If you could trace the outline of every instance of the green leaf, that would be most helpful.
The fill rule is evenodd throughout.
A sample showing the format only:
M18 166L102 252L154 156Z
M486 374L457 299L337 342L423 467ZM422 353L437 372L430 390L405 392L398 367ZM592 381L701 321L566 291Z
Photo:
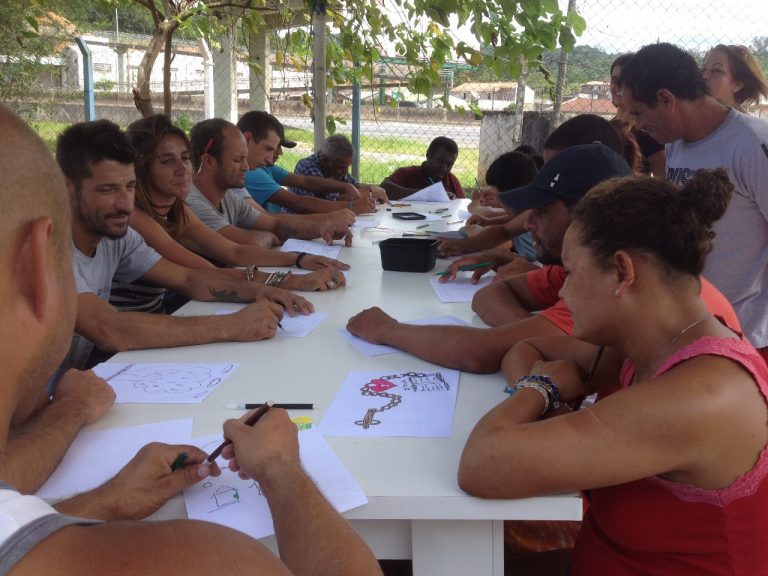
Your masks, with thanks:
M572 51L575 45L575 38L571 31L568 27L563 26L560 31L560 43L563 48L568 52Z
M572 12L567 15L567 21L573 30L576 35L580 35L586 30L587 24L584 18L575 12Z

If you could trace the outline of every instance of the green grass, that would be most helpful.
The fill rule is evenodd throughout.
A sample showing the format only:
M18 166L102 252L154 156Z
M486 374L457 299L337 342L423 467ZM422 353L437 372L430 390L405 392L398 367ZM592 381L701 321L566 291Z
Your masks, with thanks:
M423 142L402 137L382 136L361 136L360 182L378 184L399 167L422 163L427 145ZM474 188L476 184L476 170L479 160L479 150L462 148L452 171L464 188ZM286 128L286 138L303 144L302 149L284 149L284 154L278 163L287 170L292 170L300 159L307 156L306 148L313 146L313 133L307 130L294 128Z
M360 165L360 180L365 183L378 184L398 168L404 166L421 163L424 157L425 146L423 142L402 137L361 136L362 155ZM290 128L286 129L286 138L302 143L302 149L284 150L284 154L279 164L290 171L295 167L296 162L307 155L306 150L312 147L313 135L309 130ZM462 149L453 170L454 174L465 188L475 187L476 166L478 165L479 153L478 149ZM71 124L57 122L39 121L30 123L51 151L55 151L57 137Z
M56 142L59 135L72 124L59 122L41 121L34 121L29 124L40 136L43 140L48 149L54 152L56 147Z

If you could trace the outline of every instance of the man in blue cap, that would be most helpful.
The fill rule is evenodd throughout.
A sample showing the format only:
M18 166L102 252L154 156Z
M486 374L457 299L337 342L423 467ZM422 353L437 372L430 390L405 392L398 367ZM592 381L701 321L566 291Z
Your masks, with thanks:
M630 168L622 157L600 142L567 148L545 164L530 184L501 194L499 199L515 213L532 209L525 227L532 232L539 261L544 265L541 269L497 281L477 293L472 308L493 328L489 329L459 326L419 326L400 323L378 308L367 309L350 319L347 326L350 332L368 341L393 346L440 365L465 371L485 373L498 371L504 354L518 341L532 337L571 334L572 328L571 315L557 294L565 276L560 260L563 236L570 222L570 210L592 187L609 178L633 175ZM508 253L488 251L455 262L451 269L454 276L460 265L490 261L495 265L506 263Z

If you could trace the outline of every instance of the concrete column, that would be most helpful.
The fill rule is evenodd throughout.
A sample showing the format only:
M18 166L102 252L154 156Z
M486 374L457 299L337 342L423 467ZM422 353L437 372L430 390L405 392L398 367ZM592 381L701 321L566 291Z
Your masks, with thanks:
M214 112L216 117L234 122L238 120L237 97L237 84L234 27L233 24L221 38L221 50L215 51L213 55L214 69L213 73L214 89Z
M270 59L270 49L269 34L267 30L262 29L250 34L249 45L249 57L251 62L259 67L257 71L253 67L249 67L249 109L271 112L269 97L272 85L272 71Z

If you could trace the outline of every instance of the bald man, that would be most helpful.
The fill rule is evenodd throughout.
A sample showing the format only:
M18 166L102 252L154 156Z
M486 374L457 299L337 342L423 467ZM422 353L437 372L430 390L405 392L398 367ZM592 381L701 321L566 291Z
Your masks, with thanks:
M38 409L41 389L66 354L75 321L77 302L71 266L69 213L65 181L40 139L7 109L0 107L0 169L6 181L2 192L8 208L0 213L0 266L9 273L0 276L0 360L4 369L0 394L0 570L14 574L59 574L108 573L116 576L154 573L192 575L234 571L263 575L313 574L356 575L381 574L376 560L353 530L329 505L300 467L296 429L283 410L272 410L253 428L235 420L225 423L224 435L234 443L224 453L232 468L258 481L270 503L283 562L246 535L215 524L184 520L136 524L115 519L142 518L155 511L174 493L220 470L202 464L206 454L193 446L147 445L114 479L97 489L53 506L33 496L23 496L7 482L6 465L12 423L26 419ZM169 466L183 450L191 455L184 467L172 472Z

